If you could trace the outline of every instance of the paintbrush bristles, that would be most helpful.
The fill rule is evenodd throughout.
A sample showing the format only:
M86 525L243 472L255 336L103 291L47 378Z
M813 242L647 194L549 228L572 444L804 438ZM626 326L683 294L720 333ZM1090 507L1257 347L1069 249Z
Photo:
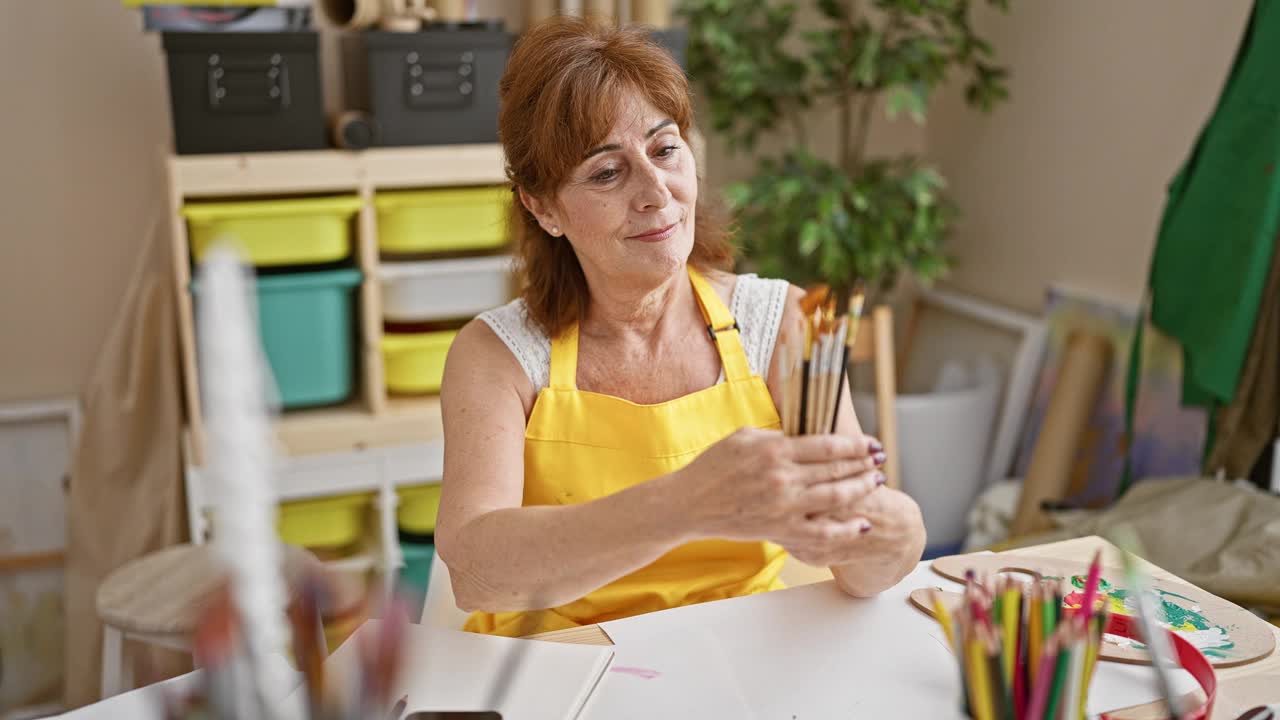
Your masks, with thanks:
M837 300L826 286L818 286L808 291L800 301L804 341L799 350L792 350L788 342L781 345L784 356L779 362L778 368L784 385L780 420L785 434L835 433L848 375L848 365L852 346L856 343L859 319L863 311L864 294L857 290L849 296L846 314L841 318L837 313Z

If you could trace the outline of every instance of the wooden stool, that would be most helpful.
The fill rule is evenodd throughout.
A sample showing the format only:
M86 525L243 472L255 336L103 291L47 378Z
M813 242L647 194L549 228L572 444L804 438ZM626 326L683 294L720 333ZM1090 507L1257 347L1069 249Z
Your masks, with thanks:
M167 548L131 561L112 572L99 587L96 600L97 612L103 624L101 697L106 698L132 688L133 682L131 668L124 658L124 641L128 639L185 652L191 651L191 638L201 614L225 575L213 545L184 544ZM309 569L318 569L318 560L303 548L283 545L285 584L294 588Z

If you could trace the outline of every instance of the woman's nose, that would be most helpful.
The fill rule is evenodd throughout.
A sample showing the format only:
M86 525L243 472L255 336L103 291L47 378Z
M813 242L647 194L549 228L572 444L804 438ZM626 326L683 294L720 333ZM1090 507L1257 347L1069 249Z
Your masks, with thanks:
M636 194L636 201L637 209L644 210L662 209L672 200L672 194L667 186L665 173L650 164L646 163L642 172L637 173L638 187Z

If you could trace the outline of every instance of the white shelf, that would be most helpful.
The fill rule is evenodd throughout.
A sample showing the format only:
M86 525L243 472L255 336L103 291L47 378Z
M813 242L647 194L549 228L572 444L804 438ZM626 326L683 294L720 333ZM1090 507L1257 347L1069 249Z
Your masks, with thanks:
M257 153L170 156L169 161L174 194L181 198L329 192L354 192L366 187L387 189L465 185L499 185L507 182L501 146L496 144L448 145L373 149L362 151L325 150Z

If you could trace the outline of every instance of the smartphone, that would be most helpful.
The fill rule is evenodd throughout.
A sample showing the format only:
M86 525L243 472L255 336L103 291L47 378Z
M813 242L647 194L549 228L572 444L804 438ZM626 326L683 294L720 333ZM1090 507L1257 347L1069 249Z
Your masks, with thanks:
M502 716L492 710L423 710L404 717L404 720L502 720Z

